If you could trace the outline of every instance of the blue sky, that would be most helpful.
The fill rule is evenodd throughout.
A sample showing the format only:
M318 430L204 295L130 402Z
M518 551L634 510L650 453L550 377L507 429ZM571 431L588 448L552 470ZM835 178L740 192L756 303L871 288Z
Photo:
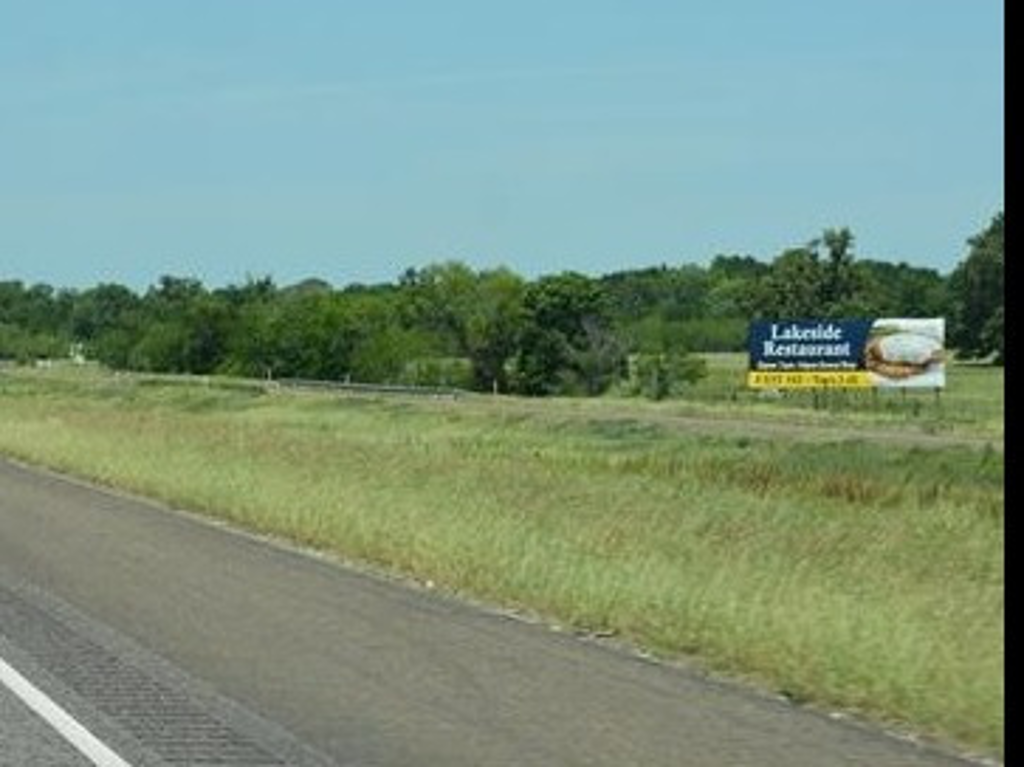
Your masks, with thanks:
M0 0L0 277L75 287L111 280L143 288L164 273L195 276L214 286L269 274L283 285L312 275L337 283L392 281L405 267L458 258L480 268L504 264L528 276L570 269L593 274L653 264L706 263L717 253L746 253L766 260L834 225L853 229L858 256L899 260L948 271L964 256L966 240L1004 206L1004 10L998 0L586 0L518 0L514 2L391 0Z

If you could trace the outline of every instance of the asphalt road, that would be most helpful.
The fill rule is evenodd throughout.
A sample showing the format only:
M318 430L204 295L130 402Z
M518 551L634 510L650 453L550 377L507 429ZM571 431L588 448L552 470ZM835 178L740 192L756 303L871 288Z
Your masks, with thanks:
M0 656L34 680L135 765L183 764L498 765L786 765L963 765L951 755L678 668L659 663L239 534L151 504L0 461ZM9 751L5 727L19 734L12 748L62 748L0 689L0 736Z
M0 757L0 767L90 767L90 762L75 749L8 690L0 687Z

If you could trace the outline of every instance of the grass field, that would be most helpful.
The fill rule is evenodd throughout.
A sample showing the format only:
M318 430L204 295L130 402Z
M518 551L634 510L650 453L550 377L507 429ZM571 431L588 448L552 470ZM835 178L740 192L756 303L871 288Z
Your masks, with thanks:
M483 397L451 401L421 401L266 391L257 385L161 381L112 376L96 371L0 371L0 451L154 497L253 529L434 581L444 588L539 613L582 630L608 632L667 655L687 654L711 669L751 679L798 699L840 708L989 753L1002 754L1004 722L1004 463L1001 445L1004 392L1001 370L957 367L942 400L844 401L764 400L734 391L735 360L713 359L712 375L684 401L649 403L622 400L533 402ZM945 435L949 440L924 446L863 437L866 423L874 433ZM850 440L805 439L803 423L837 425ZM710 427L696 431L671 425L670 417L698 413ZM758 424L753 437L726 425Z

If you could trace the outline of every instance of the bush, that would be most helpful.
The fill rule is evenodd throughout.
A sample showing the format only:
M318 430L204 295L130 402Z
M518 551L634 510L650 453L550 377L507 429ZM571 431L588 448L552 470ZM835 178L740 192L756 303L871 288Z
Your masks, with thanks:
M692 385L707 375L707 365L705 360L682 352L668 352L666 353L642 353L631 356L629 363L629 390L635 396L643 396L655 401L679 394L686 385Z

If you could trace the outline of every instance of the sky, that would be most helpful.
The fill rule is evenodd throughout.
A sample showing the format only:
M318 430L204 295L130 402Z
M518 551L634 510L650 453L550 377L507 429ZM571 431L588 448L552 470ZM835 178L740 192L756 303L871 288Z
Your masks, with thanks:
M1004 207L1005 19L1001 0L409 0L0 0L0 278L75 288L113 281L143 289L164 274L197 277L212 287L269 275L281 286L313 276L339 285L393 281L407 268L456 258L480 269L504 265L528 277L571 269L593 275L653 265L706 264L717 254L747 254L767 261L835 226L853 230L857 257L900 261L948 272L966 255L966 241Z

